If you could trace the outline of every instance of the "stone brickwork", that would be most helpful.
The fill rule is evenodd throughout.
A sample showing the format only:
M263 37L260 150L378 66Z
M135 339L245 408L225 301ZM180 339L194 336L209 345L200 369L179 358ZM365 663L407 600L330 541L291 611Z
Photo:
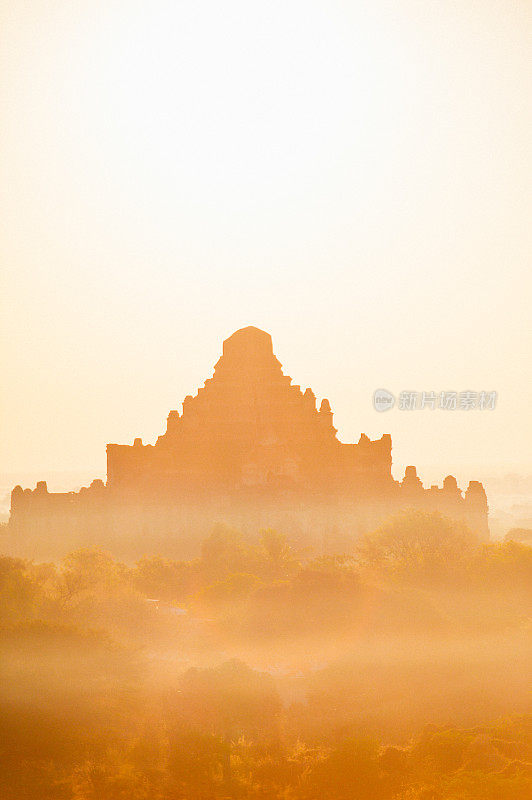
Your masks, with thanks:
M93 531L113 543L123 534L182 538L189 543L199 542L218 521L252 532L261 527L282 527L288 533L319 545L324 550L350 547L355 539L395 512L408 507L436 510L466 522L481 539L488 538L487 499L481 484L472 480L463 494L451 475L444 480L443 487L424 488L413 467L408 467L401 483L392 479L391 435L372 441L363 434L357 444L344 444L337 438L329 402L323 399L318 410L314 393L294 385L274 354L270 334L249 326L237 331L223 343L223 352L211 376L194 396L186 396L180 413L170 410L165 433L151 446L136 438L132 445L107 444L107 484L97 481L78 493L52 494L41 481L33 491L16 486L12 494L10 529L18 534L46 532L47 527L74 531L77 536Z

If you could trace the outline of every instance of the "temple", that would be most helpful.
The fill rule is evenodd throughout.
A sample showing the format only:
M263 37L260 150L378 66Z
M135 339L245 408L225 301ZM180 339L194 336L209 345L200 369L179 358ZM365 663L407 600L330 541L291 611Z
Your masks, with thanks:
M76 544L95 539L108 546L137 542L140 553L143 540L158 541L164 550L177 554L190 554L218 522L252 533L269 526L281 529L291 537L326 552L347 552L358 537L404 507L434 510L463 521L482 539L489 538L487 499L482 484L472 480L463 494L452 476L445 478L442 487L424 488L413 466L407 467L403 481L397 482L392 475L391 437L388 433L373 442L363 433L356 445L339 441L328 399L322 400L318 409L312 389L302 390L287 377L273 351L271 335L254 327L245 327L226 339L213 375L195 395L184 398L181 415L176 409L168 414L166 430L153 445L136 438L132 445L107 444L107 483L98 480L76 493L49 493L45 482L39 482L34 490L14 487L11 503L10 531L18 537L33 539L62 531Z

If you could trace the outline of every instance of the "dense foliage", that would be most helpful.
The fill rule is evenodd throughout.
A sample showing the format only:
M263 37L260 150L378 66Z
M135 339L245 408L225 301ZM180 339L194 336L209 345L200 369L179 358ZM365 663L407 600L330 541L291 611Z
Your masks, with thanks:
M302 800L522 800L532 794L532 719L529 706L530 622L532 575L532 547L512 541L480 545L461 527L439 516L415 512L398 516L360 543L358 553L324 558L296 552L282 534L268 529L253 543L228 528L215 528L195 561L177 562L151 555L130 566L97 549L72 552L60 564L40 564L8 557L0 557L0 721L0 795L7 800L214 800L225 798Z

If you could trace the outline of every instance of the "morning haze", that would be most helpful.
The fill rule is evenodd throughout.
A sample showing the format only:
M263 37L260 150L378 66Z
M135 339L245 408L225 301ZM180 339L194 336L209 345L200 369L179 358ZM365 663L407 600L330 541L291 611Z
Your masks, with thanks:
M0 255L3 266L0 463L0 791L1 800L522 800L532 795L531 647L532 491L530 404L530 332L532 12L527 2L424 0L195 0L68 0L0 0L2 130L0 136Z

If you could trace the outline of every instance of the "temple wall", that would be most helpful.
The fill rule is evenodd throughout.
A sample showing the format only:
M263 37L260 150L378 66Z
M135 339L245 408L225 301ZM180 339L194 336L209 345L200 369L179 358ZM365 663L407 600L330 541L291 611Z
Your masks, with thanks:
M55 542L65 551L81 545L96 545L143 554L149 552L196 554L201 542L218 522L229 524L252 536L265 527L276 527L299 541L313 546L317 552L352 549L357 538L375 528L391 515L404 508L435 510L466 523L483 541L489 536L487 499L481 484L472 481L464 495L450 475L441 487L424 488L413 467L408 467L401 484L392 478L392 443L389 433L372 442L364 433L356 445L339 442L329 401L323 397L318 409L314 392L292 383L274 354L270 335L250 326L236 332L226 340L213 374L195 394L185 397L181 416L176 409L168 415L166 432L151 446L136 438L132 445L107 444L107 485L98 480L78 493L49 494L43 481L33 490L13 489L9 532L21 544Z
M218 494L197 502L163 503L145 501L139 496L123 499L100 481L77 493L56 494L47 492L46 484L40 483L34 491L17 487L13 491L9 530L12 538L29 557L45 551L47 543L58 543L53 549L59 556L79 546L100 546L126 558L137 558L149 552L159 552L175 558L189 558L198 555L201 542L217 524L228 525L253 538L261 529L272 527L285 533L300 547L310 547L317 553L350 552L359 537L372 531L399 511L412 508L427 511L438 511L448 517L462 521L483 541L489 538L487 501L481 484L472 481L463 495L453 478L447 479L442 488L425 489L414 481L412 475L401 484L394 482L392 491L381 497L378 493L364 499L354 497L304 498L287 495L274 497L242 491L239 496Z

